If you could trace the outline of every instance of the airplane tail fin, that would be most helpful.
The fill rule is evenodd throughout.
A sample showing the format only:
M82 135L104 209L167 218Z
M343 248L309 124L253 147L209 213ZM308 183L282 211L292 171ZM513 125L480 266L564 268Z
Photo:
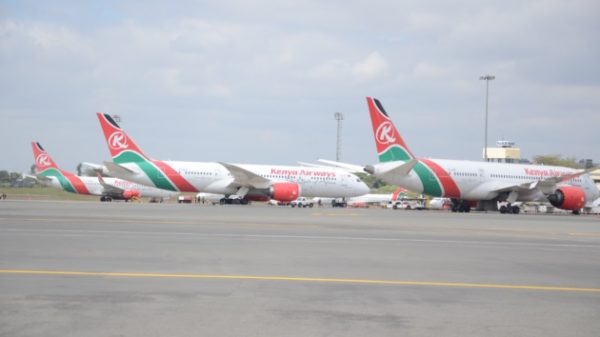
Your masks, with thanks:
M56 164L47 152L43 148L39 142L31 142L37 173L41 174L45 171L52 168L60 171L59 167Z
M130 137L119 126L110 115L98 112L97 115L111 155L114 162L120 164L134 162L146 161L148 159Z
M407 161L415 158L396 129L379 100L372 97L366 97L367 101L375 140L376 147L380 162L399 161Z
M406 196L406 194L407 190L401 187L399 187L393 192L392 197L392 199L390 200L395 201L399 200L402 198Z
M90 194L88 189L80 178L69 172L60 169L47 152L43 148L39 142L32 142L32 148L35 160L37 175L44 178L55 177L62 188L63 189L69 192L83 194Z

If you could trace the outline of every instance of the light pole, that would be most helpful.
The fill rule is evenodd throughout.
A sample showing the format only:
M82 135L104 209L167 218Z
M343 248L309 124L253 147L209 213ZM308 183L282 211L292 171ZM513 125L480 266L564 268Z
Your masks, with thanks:
M489 74L484 76L480 76L479 80L485 80L486 82L486 93L485 114L485 124L484 145L484 159L487 163L488 159L487 151L488 131L488 107L489 85L489 81L495 79L495 75L489 75Z
M334 118L337 122L337 135L336 156L336 161L340 162L341 156L341 136L342 126L343 114L339 112L335 112L334 114Z

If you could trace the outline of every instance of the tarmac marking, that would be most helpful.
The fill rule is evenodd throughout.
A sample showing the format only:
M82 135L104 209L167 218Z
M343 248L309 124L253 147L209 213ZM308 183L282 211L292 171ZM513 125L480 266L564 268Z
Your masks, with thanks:
M361 214L355 213L324 213L316 212L318 213L313 213L310 215L317 216L328 216L332 217L337 216L358 216Z
M574 233L569 233L570 236L585 236L596 237L600 237L600 233L592 232L572 232Z
M559 286L515 285L472 283L407 281L395 280L356 279L340 278L293 277L279 276L260 276L238 275L198 274L176 274L154 273L107 272L62 271L52 270L29 270L7 269L0 269L0 274L38 275L53 276L73 276L96 277L118 277L141 278L160 278L183 279L219 279L242 280L278 281L301 282L324 283L360 284L379 285L414 286L444 287L467 288L499 289L520 290L529 290L559 292L571 292L600 293L600 288L567 287Z
M0 228L0 234L19 235L65 236L68 237L86 236L90 237L95 236L106 236L110 235L144 237L162 237L166 236L177 237L187 240L197 238L258 239L316 240L339 241L361 241L396 242L434 244L483 245L487 246L504 247L511 249L518 247L558 249L573 248L582 249L586 248L591 249L600 249L600 245L589 243L549 243L527 242L512 242L484 240L463 240L441 239L426 239L394 237L381 237L339 236L272 234L228 233L209 233L177 231L138 231L116 230L90 230L68 229L52 229L48 228L40 229L10 228Z
M51 222L60 221L69 222L78 221L76 222L85 221L91 221L101 223L123 223L146 224L187 224L192 225L205 224L218 223L217 221L213 222L191 221L177 221L173 220L165 221L156 220L140 218L134 219L111 219L89 218L62 218L58 219L48 218L24 218L16 220L27 221ZM16 219L4 218L0 218L0 220L14 220Z

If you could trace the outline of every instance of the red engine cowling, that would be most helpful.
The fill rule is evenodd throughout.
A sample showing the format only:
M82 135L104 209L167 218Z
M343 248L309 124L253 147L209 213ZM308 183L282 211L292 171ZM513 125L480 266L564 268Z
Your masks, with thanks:
M585 192L581 188L573 186L564 186L555 191L555 193L548 196L549 202L555 207L567 210L578 210L584 207L586 200Z
M141 191L132 189L130 190L124 190L123 193L123 197L126 201L127 200L134 198L139 198L140 196L140 192Z
M270 188L270 195L272 199L279 201L285 202L289 202L297 199L300 195L300 187L298 184L289 182L282 182L280 183L274 183Z

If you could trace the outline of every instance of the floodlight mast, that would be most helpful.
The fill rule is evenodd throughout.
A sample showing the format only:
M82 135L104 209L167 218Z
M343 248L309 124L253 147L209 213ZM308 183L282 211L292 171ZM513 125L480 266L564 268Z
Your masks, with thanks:
M484 159L487 163L488 159L487 145L488 139L488 109L489 87L489 81L494 80L496 76L492 75L489 75L489 74L484 76L480 76L479 80L485 80L486 82L486 91L485 112L485 121L484 142Z
M336 155L336 161L340 162L341 158L341 134L342 128L343 114L339 112L335 112L334 114L334 118L337 122L337 134Z

